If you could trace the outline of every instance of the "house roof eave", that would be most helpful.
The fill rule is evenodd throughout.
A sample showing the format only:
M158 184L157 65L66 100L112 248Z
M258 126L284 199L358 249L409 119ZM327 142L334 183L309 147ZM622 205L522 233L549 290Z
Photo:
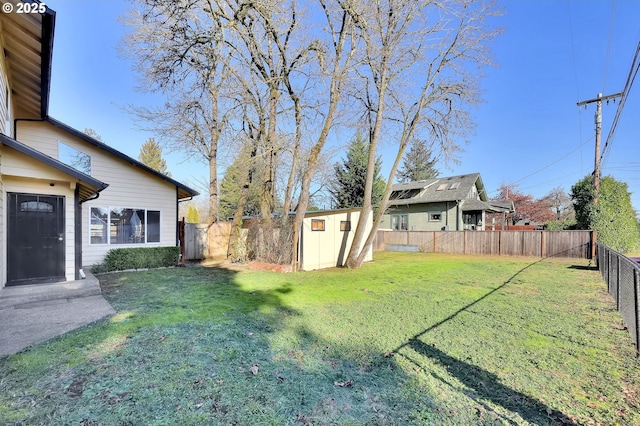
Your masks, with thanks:
M178 200L186 199L199 195L199 192L181 183L132 158L110 146L93 138L86 134L52 117L48 116L45 121L77 137L82 139L90 144L111 154L131 164L132 165L174 185L178 188Z
M83 173L59 161L12 138L0 133L0 144L4 145L40 162L47 165L68 175L75 180L75 182L82 186L81 197L81 201L85 201L107 188L108 184Z

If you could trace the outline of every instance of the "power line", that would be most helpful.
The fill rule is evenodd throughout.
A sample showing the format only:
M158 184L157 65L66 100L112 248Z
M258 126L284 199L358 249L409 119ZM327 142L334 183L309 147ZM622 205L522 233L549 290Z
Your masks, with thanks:
M575 152L591 141L595 137L591 137L566 154L550 163L538 170L534 172L529 174L515 182L516 185L530 177L535 175L543 171L559 162Z
M640 62L638 61L640 53L640 43L638 43L632 64L622 94L614 119L600 158L602 160L607 152L614 137L618 122L636 76L640 67Z

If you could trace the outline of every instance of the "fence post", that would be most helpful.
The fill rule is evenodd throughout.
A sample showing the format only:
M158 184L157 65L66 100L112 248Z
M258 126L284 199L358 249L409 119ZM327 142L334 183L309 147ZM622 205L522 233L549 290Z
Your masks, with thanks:
M433 253L437 253L437 241L436 243L437 236L437 232L435 231L433 231Z
M540 231L541 233L541 257L544 258L546 257L546 231L542 230L544 231Z
M611 279L610 269L611 265L611 254L609 249L607 247L606 256L606 266L607 264L606 271L606 278L608 283L610 283ZM610 293L613 297L613 294L611 294L611 287L609 284L609 295Z
M636 327L635 331L636 337L636 355L640 357L640 301L639 297L640 289L640 273L638 269L634 267L634 299L635 305Z
M467 230L464 230L464 237L463 250L463 254L467 255Z
M617 310L620 311L620 260L620 256L616 254L615 258L616 260L616 302Z
M502 256L502 230L501 230L497 232L499 232L498 247L498 251L500 256Z
M596 230L592 230L591 233L591 259L593 260L596 255L597 232Z
M185 220L184 216L180 222L179 220L179 230L180 252L180 259L179 263L183 264L185 261L186 248L185 235Z

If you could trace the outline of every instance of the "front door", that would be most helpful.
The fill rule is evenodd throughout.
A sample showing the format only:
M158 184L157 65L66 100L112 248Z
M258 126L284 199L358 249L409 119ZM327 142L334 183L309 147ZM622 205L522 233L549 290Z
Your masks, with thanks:
M64 231L65 217L64 211L65 203L65 198L61 196L9 193L7 211L8 215L7 226L7 271L8 285L27 284L60 281L65 280L65 235Z

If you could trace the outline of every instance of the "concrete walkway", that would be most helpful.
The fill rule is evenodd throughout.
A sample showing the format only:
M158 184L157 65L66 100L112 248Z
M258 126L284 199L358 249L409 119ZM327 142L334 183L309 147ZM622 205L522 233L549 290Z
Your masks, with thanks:
M102 297L99 282L93 275L87 272L87 278L83 280L63 283L26 285L6 287L0 290L0 357L14 354L32 345L43 342L57 336L98 320L115 312L112 306Z

